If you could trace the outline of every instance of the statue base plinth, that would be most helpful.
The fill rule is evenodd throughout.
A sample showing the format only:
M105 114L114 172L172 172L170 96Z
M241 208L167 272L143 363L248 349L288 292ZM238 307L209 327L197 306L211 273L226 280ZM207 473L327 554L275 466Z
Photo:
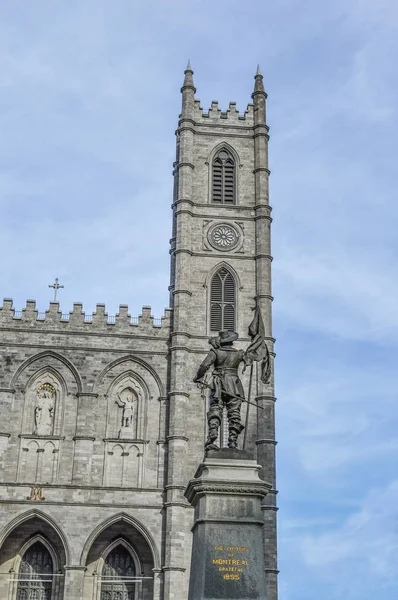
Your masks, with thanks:
M133 427L124 427L120 429L118 437L120 438L118 439L135 439L136 436L135 431Z
M240 460L244 459L249 460L254 460L254 453L248 451L242 450L235 448L222 447L217 450L211 449L205 451L205 458L217 459Z
M189 595L189 600L266 600L263 537L263 517L261 509L261 501L271 487L259 478L260 467L250 454L234 449L210 450L185 491L185 496L195 509Z

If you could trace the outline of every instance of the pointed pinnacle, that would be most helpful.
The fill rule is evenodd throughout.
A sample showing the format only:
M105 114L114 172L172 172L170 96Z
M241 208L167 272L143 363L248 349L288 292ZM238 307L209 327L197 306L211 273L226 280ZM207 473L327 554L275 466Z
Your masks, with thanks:
M253 100L256 94L265 94L264 86L263 81L263 76L260 69L260 65L258 63L257 68L256 74L254 77L255 81L254 90L252 96Z
M183 86L181 90L182 91L186 88L192 88L196 93L196 90L194 86L193 77L193 69L192 71L190 60L188 60L187 68L184 72L184 79Z

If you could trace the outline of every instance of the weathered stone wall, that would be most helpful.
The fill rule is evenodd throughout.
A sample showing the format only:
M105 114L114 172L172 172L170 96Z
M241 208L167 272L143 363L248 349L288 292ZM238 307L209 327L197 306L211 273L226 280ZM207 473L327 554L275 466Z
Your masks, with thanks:
M141 316L132 323L126 307L121 307L118 315L110 323L102 304L88 321L78 304L68 318L62 316L54 302L43 316L38 314L32 301L18 314L7 299L0 310L0 406L2 417L0 437L0 531L3 535L0 557L0 598L17 593L8 571L15 568L19 552L31 535L40 530L49 540L61 562L60 569L66 566L65 577L59 579L57 598L89 598L95 598L98 575L93 576L98 560L116 534L128 539L141 557L141 565L145 598L159 598L160 589L155 570L161 567L163 491L165 480L166 399L170 326L170 310L156 326L149 307L144 308ZM42 384L51 384L56 392L51 430L42 435L36 433L35 412L38 390ZM118 393L127 388L137 392L131 434L120 438L123 408L116 403ZM104 531L104 538L87 564L85 557L96 537ZM32 498L32 489L39 492Z

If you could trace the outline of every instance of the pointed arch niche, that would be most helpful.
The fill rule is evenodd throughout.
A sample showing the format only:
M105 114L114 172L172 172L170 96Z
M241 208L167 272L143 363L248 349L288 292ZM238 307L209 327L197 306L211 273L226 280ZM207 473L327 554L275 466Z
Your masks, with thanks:
M19 438L20 442L18 458L12 456L12 466L15 470L15 477L19 482L34 483L58 483L59 457L62 450L62 444L65 428L69 423L69 435L74 433L76 420L76 394L82 390L80 375L71 361L57 352L49 351L43 351L30 357L21 364L12 377L11 384L16 391L13 399L15 408L15 426L20 432ZM39 405L44 418L38 429L37 425L36 409ZM36 474L34 471L35 461L29 452L38 452ZM30 446L30 440L35 440L38 444ZM45 466L42 474L41 465Z
M66 395L66 385L61 375L53 367L44 367L30 378L27 384L25 395L25 399L23 432L39 436L60 436L62 431L65 395ZM40 415L37 415L37 408L40 408Z
M27 383L23 414L23 419L18 468L18 480L22 482L41 483L56 483L58 478L59 456L62 434L66 392L66 385L60 374L54 369L50 367L44 367L32 376Z
M146 385L134 372L129 370L118 376L110 386L107 392L107 424L105 444L105 463L103 484L110 487L142 487L144 475L144 458L146 453L147 439L146 441L147 429L148 391Z
M164 455L159 440L165 440L164 423L164 389L159 376L153 365L149 364L142 359L131 355L125 355L108 364L98 376L94 390L98 395L98 406L106 416L103 423L104 436L102 477L97 484L114 487L157 487L164 472ZM126 411L125 399L131 400L132 408ZM122 480L119 476L124 470L126 477Z
M148 396L147 390L145 384L137 378L137 374L130 370L118 376L111 385L107 393L108 402L107 419L107 430L106 434L107 438L145 439L146 427L145 400Z

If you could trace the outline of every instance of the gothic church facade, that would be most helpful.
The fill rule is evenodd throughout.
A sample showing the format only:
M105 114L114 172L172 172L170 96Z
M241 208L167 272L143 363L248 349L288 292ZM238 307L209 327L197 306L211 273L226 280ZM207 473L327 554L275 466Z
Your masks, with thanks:
M260 71L255 77L253 101L241 115L233 102L223 113L214 101L206 114L194 96L193 72L188 64L182 89L182 111L178 122L174 186L171 249L170 307L158 322L146 306L138 318L132 318L124 304L114 318L107 315L104 305L98 304L94 314L86 315L81 304L75 304L72 312L63 315L55 301L43 315L30 299L20 313L7 298L0 309L0 401L2 420L0 428L0 596L1 600L188 600L193 510L183 494L203 457L206 434L206 402L192 380L208 348L208 337L223 329L239 332L238 346L245 348L249 342L247 329L257 304L263 312L268 348L273 356L270 229L271 219L268 192L268 128L266 122L266 96ZM275 446L273 375L269 384L262 384L256 366L242 378L247 395L250 386L253 405L244 404L242 410L245 432L239 438L239 446L253 452L262 468L261 477L273 486L263 503L264 525L264 565L269 600L277 600Z

